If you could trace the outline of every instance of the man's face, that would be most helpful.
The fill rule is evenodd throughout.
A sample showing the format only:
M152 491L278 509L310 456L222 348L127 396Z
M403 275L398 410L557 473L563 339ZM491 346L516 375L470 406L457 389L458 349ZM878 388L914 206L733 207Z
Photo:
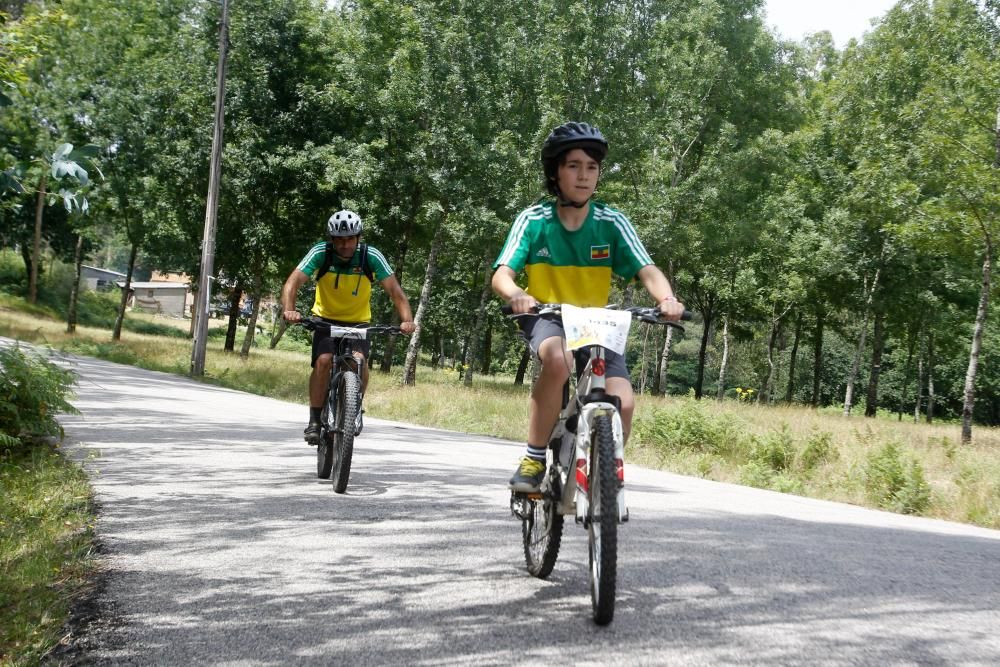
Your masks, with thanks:
M359 235L345 237L333 237L332 242L336 253L342 261L350 260L353 256L358 245L359 239Z
M576 203L582 203L588 200L593 194L596 188L600 172L600 164L581 149L577 148L570 151L566 154L565 159L558 167L557 182L563 197Z

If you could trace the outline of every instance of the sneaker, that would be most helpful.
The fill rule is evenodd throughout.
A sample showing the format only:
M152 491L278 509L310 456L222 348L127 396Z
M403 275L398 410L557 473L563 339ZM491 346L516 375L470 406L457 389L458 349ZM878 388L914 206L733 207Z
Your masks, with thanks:
M303 434L305 441L311 445L317 445L320 437L320 423L310 422L304 430Z
M546 463L524 456L521 460L518 467L510 481L510 486L511 490L516 492L533 493L538 492L546 469Z

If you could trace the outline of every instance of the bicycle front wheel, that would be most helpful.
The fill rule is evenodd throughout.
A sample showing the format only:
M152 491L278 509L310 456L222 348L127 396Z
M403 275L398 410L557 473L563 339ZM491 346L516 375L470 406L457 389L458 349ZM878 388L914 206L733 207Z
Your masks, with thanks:
M522 532L524 552L528 571L532 575L543 579L549 576L553 569L558 556L563 528L563 517L557 510L557 502L550 498L529 500L530 513L522 521Z
M317 445L317 476L321 479L329 479L335 458L334 447L334 434L337 410L337 400L334 388L330 388L327 394L326 401L321 414L321 421L322 427L319 441Z
M344 493L348 483L352 459L357 415L360 409L360 381L357 375L351 371L342 373L338 391L338 398L336 414L336 427L334 432L335 456L332 472L335 493Z
M592 433L588 495L589 505L589 517L588 526L591 594L594 621L600 625L606 625L614 618L617 566L617 493L618 488L614 456L614 443L611 419L606 414L595 418Z

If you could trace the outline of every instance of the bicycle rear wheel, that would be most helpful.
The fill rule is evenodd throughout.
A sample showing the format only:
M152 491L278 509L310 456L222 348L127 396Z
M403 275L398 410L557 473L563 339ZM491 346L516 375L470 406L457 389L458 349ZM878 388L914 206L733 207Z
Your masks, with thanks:
M618 486L615 468L613 432L610 417L602 415L594 419L590 456L590 476L588 482L589 518L588 525L591 595L594 621L600 625L606 625L613 619L615 604L617 564L617 494Z
M522 534L524 551L528 572L534 576L544 579L552 572L558 556L563 528L563 517L557 510L557 502L550 497L529 500L530 513L522 521Z
M334 460L332 474L335 492L344 493L348 483L352 459L357 415L360 408L360 381L357 375L352 371L346 371L341 376L336 413L336 427L334 433Z

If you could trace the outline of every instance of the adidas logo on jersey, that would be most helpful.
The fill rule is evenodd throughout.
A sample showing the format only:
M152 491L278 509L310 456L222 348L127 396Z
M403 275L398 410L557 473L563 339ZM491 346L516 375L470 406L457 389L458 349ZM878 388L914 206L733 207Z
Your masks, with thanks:
M547 247L542 248L536 252L536 257L551 257L551 255Z

